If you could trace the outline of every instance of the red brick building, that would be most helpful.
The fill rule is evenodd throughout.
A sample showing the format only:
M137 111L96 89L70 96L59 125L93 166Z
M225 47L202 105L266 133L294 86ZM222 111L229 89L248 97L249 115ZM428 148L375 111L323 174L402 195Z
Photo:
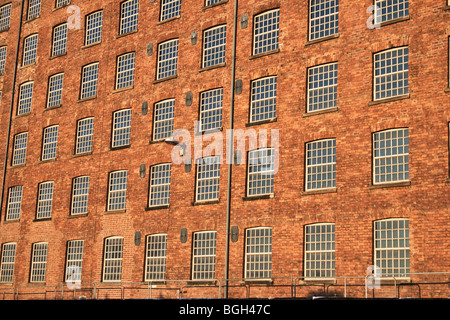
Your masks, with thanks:
M0 0L0 112L0 163L2 167L0 292L5 299L86 297L90 298L129 297L308 297L325 294L352 297L449 297L450 228L449 133L450 111L449 66L450 4L445 0L346 1L330 0L303 1L173 0L150 1Z

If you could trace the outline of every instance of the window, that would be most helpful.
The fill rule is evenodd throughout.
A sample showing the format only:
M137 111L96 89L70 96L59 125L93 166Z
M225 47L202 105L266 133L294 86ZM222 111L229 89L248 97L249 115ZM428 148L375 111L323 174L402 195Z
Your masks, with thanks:
M34 18L39 17L41 8L41 0L29 0L29 4L28 11L27 20L33 19Z
M121 170L119 171L114 171L109 174L109 182L108 203L107 210L110 211L125 210L126 208L127 179L127 174L128 174L127 170Z
M47 105L47 108L59 106L62 104L62 93L63 87L64 73L61 73L54 75L49 78Z
M218 89L209 90L201 93L200 98L200 126L199 131L203 131L215 129L218 129L222 127L222 119L223 97L223 88L216 88Z
M38 243L34 243L32 247L31 272L30 270L30 282L45 282L46 270L47 263L48 243L44 242L40 242Z
M217 231L205 231L203 232L195 232L193 236L192 271L192 280L209 280L215 278L216 248L216 241Z
M0 31L8 30L10 26L11 11L12 5L11 3L10 3L0 7Z
M26 163L26 152L27 148L28 132L21 132L23 133L16 134L14 138L13 156L12 160L12 164L13 166L17 165L21 165Z
M21 210L21 206L23 191L23 186L14 186L9 188L8 195L8 199L6 216L6 220L9 221L14 220L18 220L20 217Z
M205 5L206 6L210 6L215 4L218 3L222 2L224 0L206 0Z
M56 56L61 55L66 53L67 43L67 34L68 30L67 23L64 23L54 27L53 31L52 50L52 56Z
M34 34L29 36L24 39L24 44L22 65L24 66L32 64L36 62L37 50L38 38L38 34Z
M112 141L112 147L114 148L119 147L126 146L130 144L131 122L131 109L125 109L114 112L113 117Z
M376 8L375 15L375 24L379 24L401 18L409 15L409 0L388 0L390 1L382 0L374 0Z
M251 97L250 122L255 122L273 119L277 118L276 117L276 111L277 89L277 76L272 76L255 80L251 82Z
M54 7L59 8L70 3L70 0L56 0L56 6Z
M373 134L373 183L378 184L394 182L409 181L409 130L405 128L381 131Z
M65 277L65 281L71 282L76 281L81 282L82 269L83 255L84 244L84 240L72 240L67 242L66 266Z
M49 218L51 217L52 207L53 196L54 182L52 181L46 181L48 182L43 182L39 184L38 189L38 194L37 213L36 218L39 219Z
M90 176L81 176L73 179L72 190L72 198L71 211L71 215L84 214L88 214L88 200L89 190Z
M120 24L119 34L125 34L137 30L138 22L139 0L129 0L121 3Z
M253 55L255 55L273 51L279 49L279 8L274 10L268 11L258 15L254 19L254 34L253 51Z
M196 202L206 201L219 200L219 189L220 167L220 156L212 156L210 157L205 157L200 159L197 166L196 197Z
M82 72L82 77L80 95L80 99L85 99L93 97L96 97L97 93L97 89L98 77L99 67L98 63L93 63L83 67Z
M262 148L250 151L249 152L248 159L247 196L254 196L269 195L273 194L274 188L274 148Z
M5 70L6 61L7 47L8 46L3 46L1 47L0 48L0 75L3 74L4 74Z
M307 104L307 112L319 111L337 107L337 87L338 67L338 63L332 63L308 68L308 81Z
M15 261L16 247L16 243L4 243L2 246L1 264L0 269L0 283L11 283L13 282L13 278Z
M33 90L34 84L31 80L31 82L27 82L23 84L20 86L19 95L18 108L17 115L19 115L26 114L31 112L32 99L33 95Z
M256 228L251 228L246 230L245 260L245 279L270 279L272 270L272 228L268 227L260 227Z
M174 113L175 99L168 99L155 104L154 111L153 137L151 138L155 141L162 140L171 137L173 133L174 121Z
M152 166L150 171L150 179L149 202L149 207L154 207L158 206L169 205L170 195L171 171L171 163L165 163Z
M170 40L163 43L159 44L158 49L158 57L157 76L157 80L166 78L174 76L177 74L178 47L178 39L173 39L175 40Z
M409 219L387 219L374 222L375 264L380 270L381 277L394 277L398 278L403 277L409 277L410 265L409 238Z
M408 82L409 68L408 47L397 48L383 51L374 55L374 100L378 100L406 95L409 93Z
M312 190L316 190L327 189L336 187L336 139L325 139L306 143L306 175L305 188L307 191Z
M108 282L121 281L122 266L123 248L123 237L110 237L105 239L104 248L104 255L103 276L102 278L104 282Z
M162 0L161 3L161 10L160 21L168 20L169 19L180 16L181 12L181 0Z
M319 223L305 226L305 278L335 278L335 225L332 223Z
M155 234L147 236L146 241L146 252L145 271L145 275L144 277L145 281L163 280L165 279L166 263L167 241L167 234Z
M309 27L309 39L310 41L328 37L338 34L338 24L339 0L310 0Z
M102 10L93 13L86 16L86 28L85 41L85 45L90 45L101 42L102 38L103 15L103 11Z
M202 67L204 68L224 64L225 62L226 36L226 25L221 25L204 31L203 42L203 56Z
M131 52L120 56L117 58L116 85L115 89L120 89L128 87L132 87L134 82L135 62L135 52Z
M58 134L58 125L54 125L56 126L51 126L44 129L43 137L42 158L43 162L45 160L55 159L56 157L57 148Z
M93 116L88 118L80 119L77 123L76 143L75 150L75 154L80 154L92 152L93 142L94 120Z

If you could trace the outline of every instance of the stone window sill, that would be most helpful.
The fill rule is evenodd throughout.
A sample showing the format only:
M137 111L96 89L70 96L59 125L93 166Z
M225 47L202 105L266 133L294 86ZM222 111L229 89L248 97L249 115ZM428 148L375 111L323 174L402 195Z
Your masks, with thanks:
M303 117L307 117L324 114L329 113L337 112L339 111L338 107L331 107L333 108L329 108L321 110L307 112L303 114Z
M404 181L402 182L383 183L381 184L373 184L369 186L369 189L380 189L384 188L401 187L411 186L411 181Z
M405 95L389 98L382 99L378 100L374 100L370 102L369 101L369 106L377 105L379 104L388 103L396 101L405 100L403 99L408 99L410 98L410 94L406 94L408 95Z
M308 40L305 44L305 46L307 46L330 40L339 38L340 36L340 34L339 33L329 36L318 39L312 40Z

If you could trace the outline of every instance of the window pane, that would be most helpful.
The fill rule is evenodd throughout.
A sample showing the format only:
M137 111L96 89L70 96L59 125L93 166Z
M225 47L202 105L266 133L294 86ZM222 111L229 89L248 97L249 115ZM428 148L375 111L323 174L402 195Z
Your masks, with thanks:
M274 186L274 148L263 148L255 150L249 152L248 173L248 177L247 196L255 196L262 195L273 194Z
M171 137L173 133L174 119L174 113L175 99L170 99L159 102L155 104L154 117L153 140L155 141L165 139Z
M177 73L178 48L178 39L174 39L176 40L171 40L160 44L158 48L158 62L157 79L161 79L176 75Z
M162 164L151 166L150 179L150 190L149 207L156 206L165 205L169 205L170 195L171 171L171 164L169 163Z
M223 97L223 88L218 88L201 93L200 102L200 131L204 131L213 129L217 129L222 127L222 119Z
M339 0L310 0L310 21L309 40L314 40L337 34L338 32L338 24Z
M326 139L307 143L306 148L306 190L312 190L332 188L336 187L336 139Z
M309 112L317 111L335 107L337 106L337 85L338 67L337 63L333 63L310 68L308 69L308 97L307 101L308 105L307 110Z
M126 209L126 204L127 182L127 171L123 170L124 171L117 171L110 173L109 185L108 202L108 211L122 210Z
M272 10L259 15L255 16L254 23L254 35L253 54L260 54L266 52L272 51L278 49L279 45L279 9L275 9L277 10Z
M226 36L226 25L212 28L204 32L203 49L203 60L202 67L209 67L225 63Z
M276 118L276 110L277 88L277 76L268 77L252 81L251 86L251 122L254 122L272 119Z
M157 280L161 280L165 279L166 263L167 239L167 235L165 234L147 235L146 250L145 280L146 281Z

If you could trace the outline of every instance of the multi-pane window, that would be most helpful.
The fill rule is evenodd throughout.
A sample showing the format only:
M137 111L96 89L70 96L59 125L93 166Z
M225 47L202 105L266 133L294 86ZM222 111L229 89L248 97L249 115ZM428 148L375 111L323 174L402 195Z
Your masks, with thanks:
M203 232L198 232L194 233L193 237L192 260L192 280L209 280L215 278L216 248L216 243L217 231L205 231Z
M271 76L251 81L251 97L250 118L250 122L255 122L273 119L276 118L276 111L277 89L277 76Z
M338 34L338 24L339 2L338 0L310 0L309 27L309 39L310 41L319 39Z
M162 164L155 165L151 167L150 178L149 203L149 207L152 207L164 205L169 205L170 197L171 170L171 163L166 163Z
M215 200L219 199L219 189L220 167L220 156L212 156L210 157L206 157L199 159L197 167L196 192L196 201L208 201Z
M10 3L0 7L0 31L6 30L9 29L10 25L11 12L12 4Z
M181 15L181 0L162 0L161 3L161 8L160 21L162 21L170 19Z
M120 25L119 34L125 34L137 30L138 23L139 1L137 0L129 0L121 3L120 21Z
M223 1L225 0L206 0L205 2L205 6L210 6Z
M276 50L279 48L279 20L280 12L279 8L274 10L268 11L258 15L254 19L254 29L253 50L253 54L255 55Z
M70 0L56 0L56 3L55 8L59 8L70 3Z
M152 139L155 141L165 139L172 136L174 124L174 115L175 99L169 99L156 103L154 109L154 115L153 134Z
M405 17L409 15L409 0L375 0L375 7L376 5L375 14L375 24L379 24L400 18Z
M104 256L103 273L102 278L104 282L108 282L121 281L122 267L123 249L124 239L121 237L110 237L105 239L104 248Z
M335 107L337 106L337 90L338 64L336 63L327 64L308 68L308 80L307 103L307 112L311 112L323 110Z
M53 197L54 183L53 181L47 181L39 184L38 189L38 196L37 211L36 218L39 219L49 218L51 217Z
M23 190L23 186L14 186L9 188L8 197L7 209L6 216L6 220L8 221L13 220L17 220L20 218Z
M29 0L28 12L27 19L28 20L38 17L40 15L41 7L41 0Z
M13 281L14 269L15 261L16 247L16 243L4 243L2 246L1 260L0 271L0 283L12 283Z
M12 166L25 164L26 160L26 155L28 136L28 132L21 132L23 133L16 134L14 138L13 154L12 159Z
M409 52L408 47L403 47L386 50L378 53L374 55L374 100L378 100L406 95L409 93L409 85L408 81L409 75Z
M62 95L63 87L64 73L61 73L54 75L49 78L48 91L47 104L47 108L52 107L58 106L62 104Z
M269 195L273 194L274 190L274 148L262 148L250 151L249 150L248 159L248 166L247 189L247 196L252 196Z
M135 52L131 52L123 55L118 56L117 61L116 80L116 84L115 89L120 89L133 86L134 81L135 65Z
M46 242L40 242L38 243L34 243L32 247L31 269L30 272L30 282L45 282L46 270L47 263L48 243Z
M146 252L145 269L145 273L144 277L145 281L163 280L165 279L166 263L167 241L167 234L155 234L153 235L148 235L146 239Z
M71 211L71 215L84 214L88 213L88 203L90 176L81 176L73 179L72 190L72 198Z
M80 99L85 99L93 97L96 97L97 93L98 76L99 68L99 63L93 63L83 67L82 72L81 80Z
M109 181L108 200L107 211L113 211L122 210L126 209L127 180L128 172L127 170L121 170L117 171L109 173Z
M6 58L7 50L7 46L4 46L0 47L0 75L4 73L5 72Z
M41 160L48 160L56 158L57 149L58 133L58 125L54 125L56 126L51 126L44 129L43 135L42 156Z
M178 39L173 39L160 44L159 43L158 50L158 55L157 76L157 80L162 79L173 76L177 75L178 48Z
M319 223L305 226L305 278L334 278L335 274L335 225L332 223Z
M381 277L409 277L410 267L409 234L409 219L390 219L375 221L374 224L374 231L375 255L374 260L376 266L380 269Z
M218 88L216 89L209 90L201 93L200 98L200 122L199 131L204 131L214 129L218 129L222 127L222 119L223 97L223 88Z
M103 11L101 10L96 12L95 12L86 16L86 28L85 41L85 45L90 45L92 44L101 42L102 37L103 15Z
M68 30L67 23L63 23L53 28L52 50L52 56L56 56L61 55L66 53L67 45L67 36Z
M225 62L226 36L226 25L221 25L204 31L203 42L203 56L202 67L204 68L222 64L226 63Z
M19 93L19 97L17 115L25 114L31 112L31 108L32 102L33 92L34 82L30 81L25 83L20 86Z
M112 148L117 147L126 146L130 144L131 124L131 109L125 109L114 112L113 117L112 140Z
M37 52L38 38L38 34L34 34L29 36L24 39L22 65L24 66L29 65L36 62Z
M94 120L93 116L88 118L80 119L77 123L76 141L75 150L75 154L80 154L87 153L92 151L93 142Z
M409 181L409 132L408 128L401 128L399 129L392 129L378 132L373 134L373 183L377 184L393 182Z
M305 190L317 190L331 188L336 188L336 139L326 139L306 143L306 173Z
M256 228L250 228L246 230L245 257L245 278L250 279L270 279L272 271L272 228L268 227L260 227Z
M65 280L68 282L76 281L81 282L82 267L83 257L84 244L84 240L72 240L67 242L66 268L65 275Z

